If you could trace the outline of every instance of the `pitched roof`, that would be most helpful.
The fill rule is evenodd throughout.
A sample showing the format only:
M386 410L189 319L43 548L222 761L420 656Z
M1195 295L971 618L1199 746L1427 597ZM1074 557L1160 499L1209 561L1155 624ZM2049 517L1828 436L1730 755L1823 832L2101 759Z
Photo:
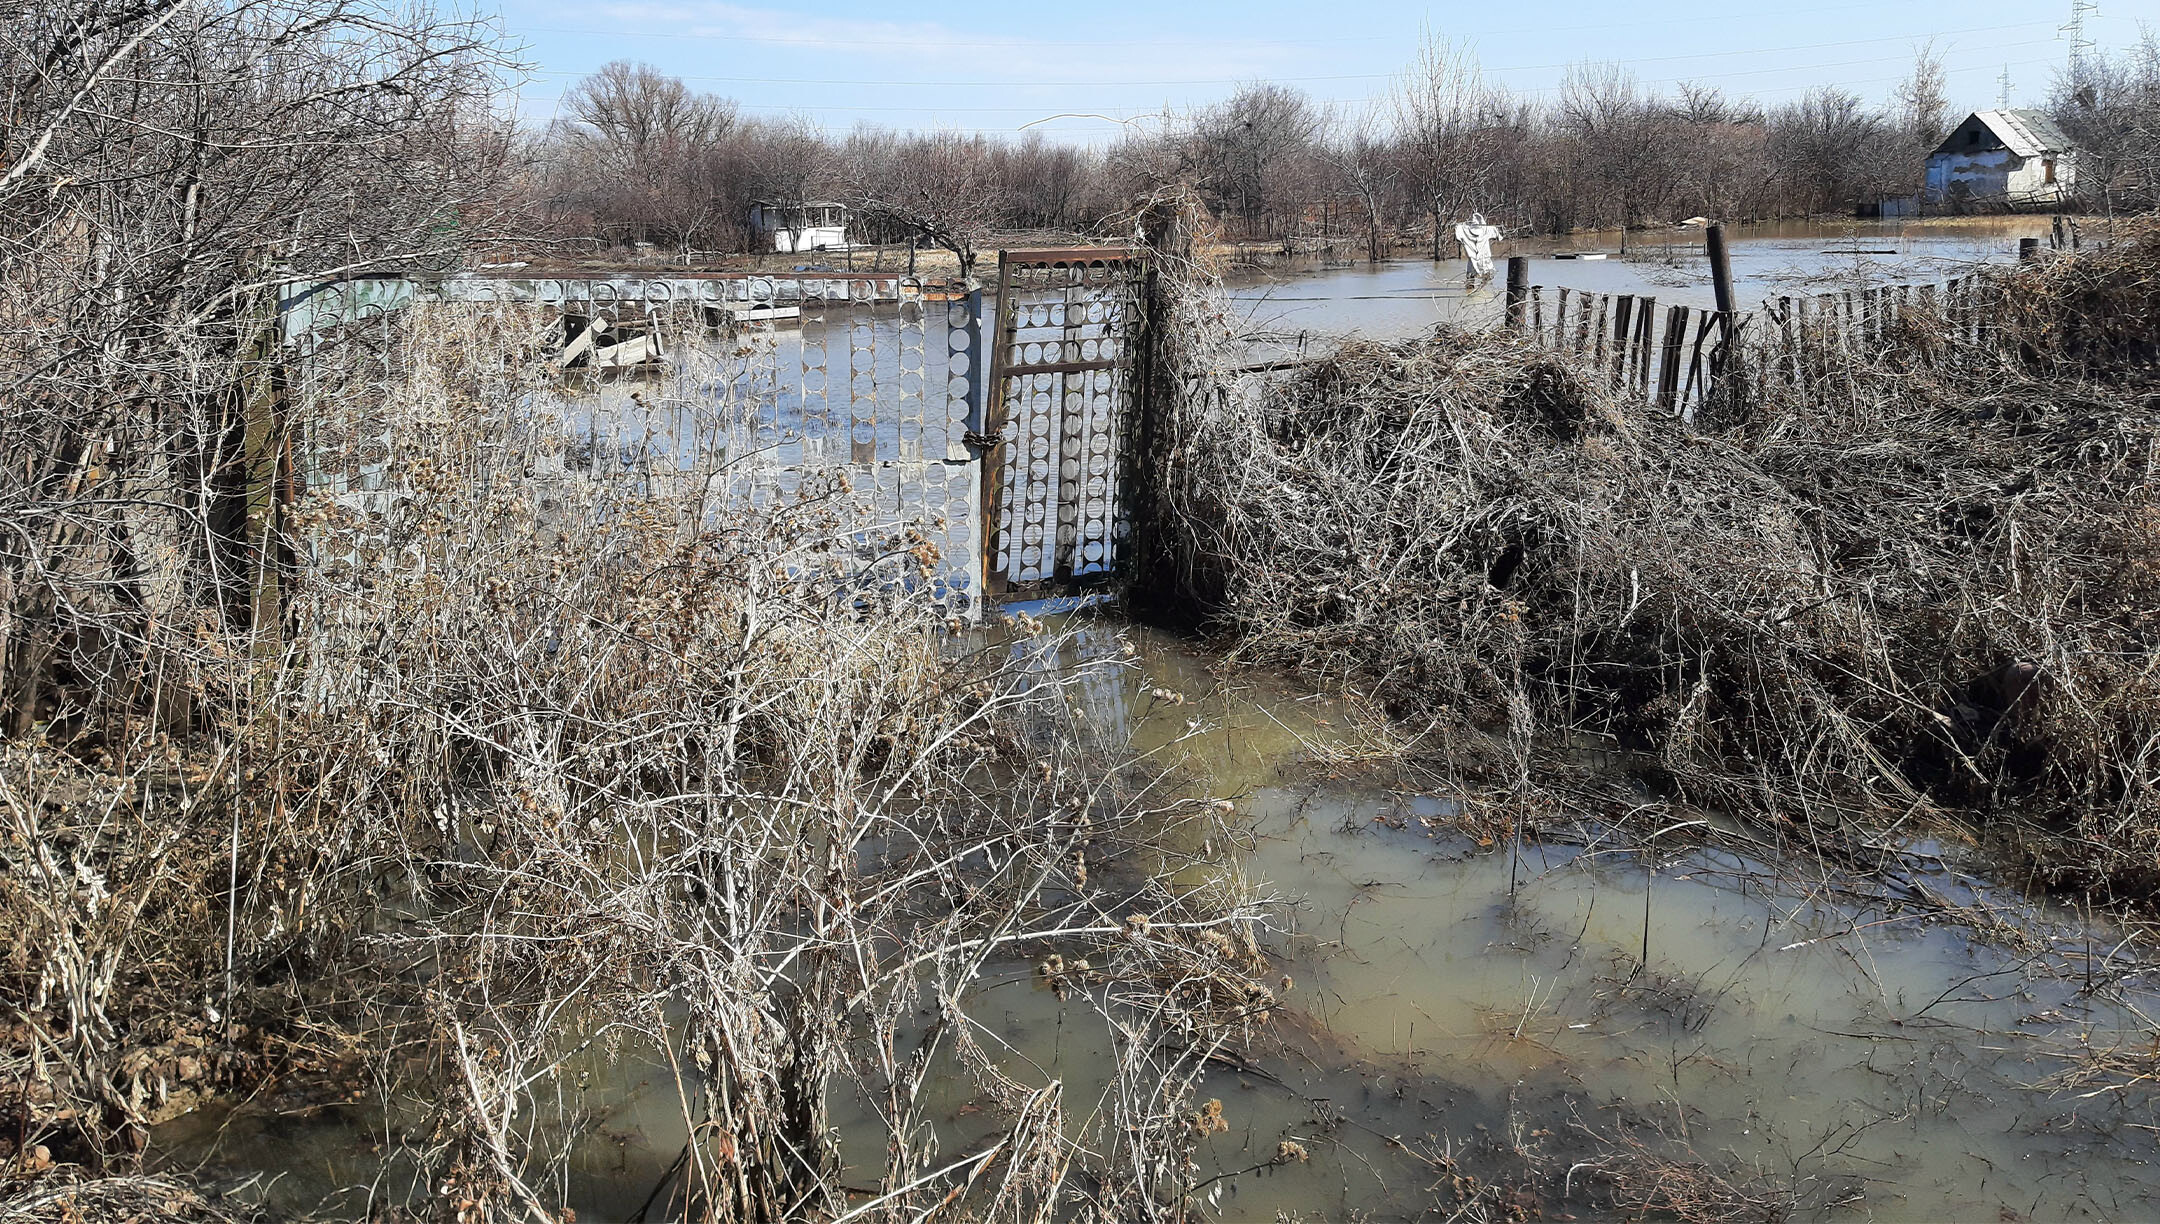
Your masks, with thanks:
M2075 145L2045 112L2028 108L1977 111L1966 122L1977 119L2011 152L2021 157L2031 157L2070 151ZM1951 142L1946 140L1937 152L1955 151ZM1957 130L1962 130L1966 124L1960 123Z

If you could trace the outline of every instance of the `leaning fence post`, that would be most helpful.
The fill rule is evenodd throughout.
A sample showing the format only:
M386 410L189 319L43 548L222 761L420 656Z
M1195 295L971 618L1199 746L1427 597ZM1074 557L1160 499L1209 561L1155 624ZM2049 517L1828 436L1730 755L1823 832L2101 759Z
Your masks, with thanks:
M1722 223L1711 223L1706 228L1706 247L1711 269L1720 337L1705 383L1706 399L1724 391L1725 383L1723 376L1727 366L1735 363L1739 353L1735 342L1735 296L1729 256Z
M1510 332L1521 333L1524 329L1528 287L1529 259L1522 256L1510 256L1507 261L1507 273L1505 293L1505 325Z

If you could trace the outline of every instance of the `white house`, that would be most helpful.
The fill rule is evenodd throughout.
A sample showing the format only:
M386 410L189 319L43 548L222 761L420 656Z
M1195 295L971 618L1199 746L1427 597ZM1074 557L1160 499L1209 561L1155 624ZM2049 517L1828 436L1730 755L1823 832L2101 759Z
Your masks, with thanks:
M795 204L781 204L759 201L750 210L750 224L762 236L770 236L775 252L793 253L845 247L848 243L845 230L847 213L845 206L839 203L815 201Z
M2045 206L2062 203L2074 193L2076 152L2067 136L2042 112L2029 109L1976 111L1956 127L1928 159L1923 201L1932 204L1961 203L2015 207Z

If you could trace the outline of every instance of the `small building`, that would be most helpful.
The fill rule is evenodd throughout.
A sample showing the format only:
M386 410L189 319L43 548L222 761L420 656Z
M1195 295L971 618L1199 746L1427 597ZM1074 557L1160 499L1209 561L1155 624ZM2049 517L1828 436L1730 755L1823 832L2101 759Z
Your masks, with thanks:
M843 248L849 244L846 236L847 208L836 202L816 201L788 204L759 201L751 207L749 220L753 229L762 239L769 238L775 252L794 253Z
M1923 203L2017 208L2059 205L2071 197L2075 189L2076 152L2070 140L2046 114L2030 108L1976 111L1958 125L1928 159Z

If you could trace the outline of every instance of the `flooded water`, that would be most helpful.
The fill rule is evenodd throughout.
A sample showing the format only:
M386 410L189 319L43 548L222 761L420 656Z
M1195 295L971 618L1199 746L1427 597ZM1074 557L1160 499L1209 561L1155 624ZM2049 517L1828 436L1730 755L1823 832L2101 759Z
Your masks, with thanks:
M1312 266L1232 277L1228 284L1254 330L1313 339L1354 334L1381 340L1407 339L1445 321L1475 327L1495 324L1501 319L1505 256L1529 255L1531 280L1550 296L1555 289L1654 296L1665 306L1714 307L1710 273L1700 229L1628 233L1624 256L1619 232L1499 243L1495 278L1474 286L1466 285L1463 260L1409 259L1332 268ZM1769 298L1865 285L1939 283L1985 264L2015 261L2019 237L2045 236L2050 226L2046 217L1982 218L1967 223L1793 222L1729 227L1727 235L1738 305L1745 310ZM1604 253L1605 259L1559 258Z
M1221 1099L1228 1129L1202 1142L1203 1176L1249 1168L1293 1140L1311 1160L1217 1182L1221 1219L1448 1219L1475 1186L1520 1182L1506 1202L1548 1218L1599 1218L1599 1188L1646 1152L1718 1173L1742 1195L1789 1207L1797 1219L2046 1220L2152 1218L2160 1173L2152 1164L2160 1116L2148 1087L2071 1091L2049 1085L2086 1049L2151 1048L2156 998L2141 945L2110 925L1994 887L1953 845L1905 845L1909 880L1891 887L1751 849L1735 834L1713 849L1682 828L1646 855L1613 835L1575 843L1481 844L1458 833L1444 800L1329 774L1314 751L1346 733L1342 708L1250 672L1217 673L1213 657L1188 643L1102 621L1084 626L1077 651L1109 658L1133 641L1140 661L1085 690L1090 722L1163 766L1187 793L1234 798L1244 826L1236 845L1211 845L1199 872L1234 871L1279 899L1268 949L1293 984L1245 1067L1221 1069L1201 1093ZM290 1123L236 1115L175 1124L160 1136L175 1159L201 1157L216 1124L228 1127L214 1161L280 1176L279 1200L293 1206L380 1178L381 1111L351 1106ZM597 1138L584 1144L568 1190L582 1220L626 1219L650 1191L685 1136L676 1085L662 1063L615 1062L582 1103L606 1114ZM1012 1048L1004 1071L1032 1087L1058 1077L1075 1118L1106 1088L1111 1037L1094 1009L1051 993L1020 959L991 968L969 1010ZM933 1108L957 1142L992 1125L992 1110L957 1073ZM855 1185L882 1167L882 1140L835 1102Z

